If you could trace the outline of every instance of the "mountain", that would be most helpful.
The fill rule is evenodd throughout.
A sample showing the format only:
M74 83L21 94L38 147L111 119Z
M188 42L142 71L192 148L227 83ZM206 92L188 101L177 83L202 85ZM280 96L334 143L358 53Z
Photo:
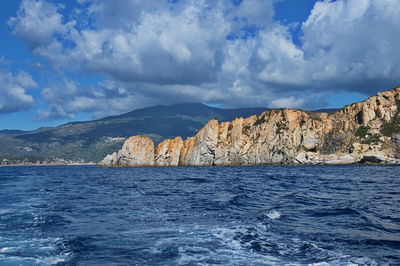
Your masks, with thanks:
M298 163L321 164L334 164L368 162L381 163L400 163L400 87L389 91L381 92L365 101L349 105L335 112L327 113L310 112L292 109L273 109L266 111L259 115L253 115L247 118L237 117L233 121L220 123L215 119L210 121L192 137L183 140L180 136L166 140L158 144L156 148L152 140L144 136L133 136L126 141L120 150L105 157L98 165L105 166L189 166L279 164L294 164Z
M0 158L30 157L34 160L39 157L48 158L61 158L67 160L99 161L107 154L121 147L126 138L133 135L144 135L149 137L157 143L165 139L177 136L184 138L191 136L210 120L215 118L221 121L228 121L241 116L247 116L263 112L267 108L254 108L224 109L213 107L198 103L185 103L166 106L160 105L136 110L120 115L106 117L98 120L82 122L72 122L52 128L42 128L31 131L5 130L0 131Z
M0 136L9 136L21 134L26 133L26 131L18 130L11 130L5 129L7 130L0 130Z

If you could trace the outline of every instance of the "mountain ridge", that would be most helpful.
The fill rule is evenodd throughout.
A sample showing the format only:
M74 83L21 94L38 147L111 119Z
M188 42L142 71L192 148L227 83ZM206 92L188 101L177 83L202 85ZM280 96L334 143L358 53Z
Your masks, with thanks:
M77 161L98 161L110 152L122 146L124 139L135 134L143 134L152 138L155 142L159 142L170 137L177 135L188 137L198 130L210 119L217 118L223 121L230 120L237 116L245 116L251 113L260 113L266 109L262 107L230 109L223 109L209 106L199 103L184 103L167 106L163 105L138 109L119 115L106 117L90 121L82 121L72 122L49 128L39 128L31 131L5 130L0 131L0 155L6 158L20 158L24 156L35 158L39 157L58 158Z
M211 120L193 136L184 140L180 137L165 140L155 147L151 139L144 136L134 136L125 141L122 149L107 156L98 164L102 166L175 166L230 165L252 164L299 163L324 163L328 164L345 163L370 162L400 163L400 87L390 90L384 91L363 101L346 106L341 109L331 113L321 113L285 108L268 110L259 115L255 115L245 118L240 117L228 122L219 123L216 119Z

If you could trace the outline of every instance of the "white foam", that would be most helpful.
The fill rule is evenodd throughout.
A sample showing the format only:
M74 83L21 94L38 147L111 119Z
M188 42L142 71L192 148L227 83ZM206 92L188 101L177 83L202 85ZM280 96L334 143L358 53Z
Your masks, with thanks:
M0 247L0 265L8 264L29 265L52 265L65 262L69 259L72 254L72 252L63 251L58 254L53 254L57 247L57 243L61 238L50 238L36 238L21 240L17 241L13 239L2 238L2 244L7 245L7 246ZM17 256L13 255L16 251L19 255Z
M220 240L219 244L222 244L222 246L214 252L227 263L225 264L234 265L246 265L247 262L252 261L253 264L258 265L282 265L282 261L278 258L274 256L265 254L258 254L253 252L249 252L249 248L248 243L241 243L240 239L237 238L237 235L243 234L243 235L247 234L254 235L254 233L249 231L246 227L236 226L232 228L216 228L210 232L214 235L213 236Z
M281 213L277 211L273 210L271 211L270 211L265 214L268 218L273 220L275 219L279 219L281 217Z
M8 247L3 247L5 248L0 248L0 253L4 253L9 251L12 249Z
M221 193L216 196L215 200L218 202L222 203L226 203L234 199L236 195L228 192L224 193Z
M352 266L367 265L376 266L381 265L374 261L374 260L367 257L359 257L357 258L346 255L338 255L336 259L330 261L308 264L308 266Z

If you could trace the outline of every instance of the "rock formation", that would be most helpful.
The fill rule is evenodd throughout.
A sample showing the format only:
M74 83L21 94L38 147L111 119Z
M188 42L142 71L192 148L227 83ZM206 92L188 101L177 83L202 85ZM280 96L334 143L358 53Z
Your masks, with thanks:
M181 166L240 165L273 164L296 164L300 163L317 164L344 164L361 162L382 163L399 163L400 150L399 146L400 120L400 87L393 90L382 92L364 101L347 106L336 112L330 114L310 112L292 109L276 109L267 111L258 116L254 115L247 118L237 118L233 121L220 123L216 120L211 120L194 136L183 141L180 137L173 139L168 139L158 144L155 150L152 140L143 136L132 137L127 140L120 151L107 156L99 165L104 166Z
M124 143L121 149L116 153L111 154L106 156L99 164L101 166L150 166L154 165L154 144L152 140L146 137L142 136L134 136L127 139Z

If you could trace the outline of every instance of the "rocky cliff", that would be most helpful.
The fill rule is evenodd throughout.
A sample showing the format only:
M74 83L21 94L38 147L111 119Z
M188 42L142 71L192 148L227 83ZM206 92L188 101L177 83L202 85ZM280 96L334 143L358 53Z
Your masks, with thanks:
M247 118L237 118L230 122L219 123L215 120L211 120L194 136L183 140L179 137L163 141L154 150L154 144L150 139L142 136L135 136L128 139L119 152L108 156L98 164L102 166L148 166L227 165L286 164L306 163L313 164L320 163L331 164L369 162L399 163L400 151L400 87L389 91L382 92L364 101L347 106L336 112L330 114L310 112L292 109L277 109L267 111L258 116L254 115Z

